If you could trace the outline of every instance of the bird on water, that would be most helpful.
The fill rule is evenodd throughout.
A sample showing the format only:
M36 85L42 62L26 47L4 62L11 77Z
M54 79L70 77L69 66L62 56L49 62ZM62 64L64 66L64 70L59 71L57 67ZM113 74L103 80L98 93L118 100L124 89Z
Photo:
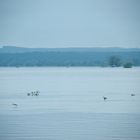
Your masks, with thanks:
M104 101L107 100L107 97L103 96Z
M16 107L19 105L14 103L12 104L15 108Z
M135 96L136 95L132 93L131 96Z

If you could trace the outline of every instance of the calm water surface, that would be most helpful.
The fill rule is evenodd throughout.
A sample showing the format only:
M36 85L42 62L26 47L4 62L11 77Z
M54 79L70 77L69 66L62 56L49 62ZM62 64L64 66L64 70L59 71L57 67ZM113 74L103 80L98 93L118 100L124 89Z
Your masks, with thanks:
M54 140L105 140L140 140L140 68L125 69L123 68L0 68L0 139L3 140ZM40 90L39 96L27 96L28 92ZM109 97L106 101L103 100L103 96ZM19 104L14 108L13 103ZM135 96L131 96L131 94L135 94Z

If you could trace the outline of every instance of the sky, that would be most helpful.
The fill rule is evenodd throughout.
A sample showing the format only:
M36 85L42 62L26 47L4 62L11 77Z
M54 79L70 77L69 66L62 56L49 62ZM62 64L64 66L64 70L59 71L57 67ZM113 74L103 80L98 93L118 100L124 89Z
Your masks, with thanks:
M128 48L133 47L140 48L140 0L0 0L0 46L13 46L35 48L52 48L75 47L124 47Z

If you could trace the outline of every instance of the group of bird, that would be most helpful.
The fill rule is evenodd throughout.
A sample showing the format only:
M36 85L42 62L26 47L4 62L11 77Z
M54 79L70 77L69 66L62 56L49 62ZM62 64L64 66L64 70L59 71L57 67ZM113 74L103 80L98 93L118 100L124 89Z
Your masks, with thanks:
M103 97L103 98L105 102L108 98L104 96ZM131 96L135 96L134 92L133 94L132 92Z
M39 96L40 91L36 90L38 91L34 91L27 93L27 96ZM12 106L17 107L18 105L19 104L13 103L12 102Z
M38 96L40 92L38 91L32 91L31 93L27 93L27 96ZM11 104L15 107L17 107L19 105L15 103ZM103 99L105 102L108 98L104 96L103 95ZM135 96L136 95L132 93L131 96Z
M27 96L39 96L39 93L41 92L37 91L33 91L29 93L27 93Z

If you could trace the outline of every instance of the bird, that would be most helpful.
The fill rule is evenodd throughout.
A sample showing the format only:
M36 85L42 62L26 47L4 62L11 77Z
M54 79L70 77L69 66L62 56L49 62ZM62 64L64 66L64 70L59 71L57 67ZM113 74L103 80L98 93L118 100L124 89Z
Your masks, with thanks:
M104 101L107 100L107 97L103 96Z
M27 93L27 96L30 96L30 93Z
M36 93L40 93L37 89Z
M12 105L16 107L19 105L14 103Z
M131 96L135 96L136 95L132 93Z

